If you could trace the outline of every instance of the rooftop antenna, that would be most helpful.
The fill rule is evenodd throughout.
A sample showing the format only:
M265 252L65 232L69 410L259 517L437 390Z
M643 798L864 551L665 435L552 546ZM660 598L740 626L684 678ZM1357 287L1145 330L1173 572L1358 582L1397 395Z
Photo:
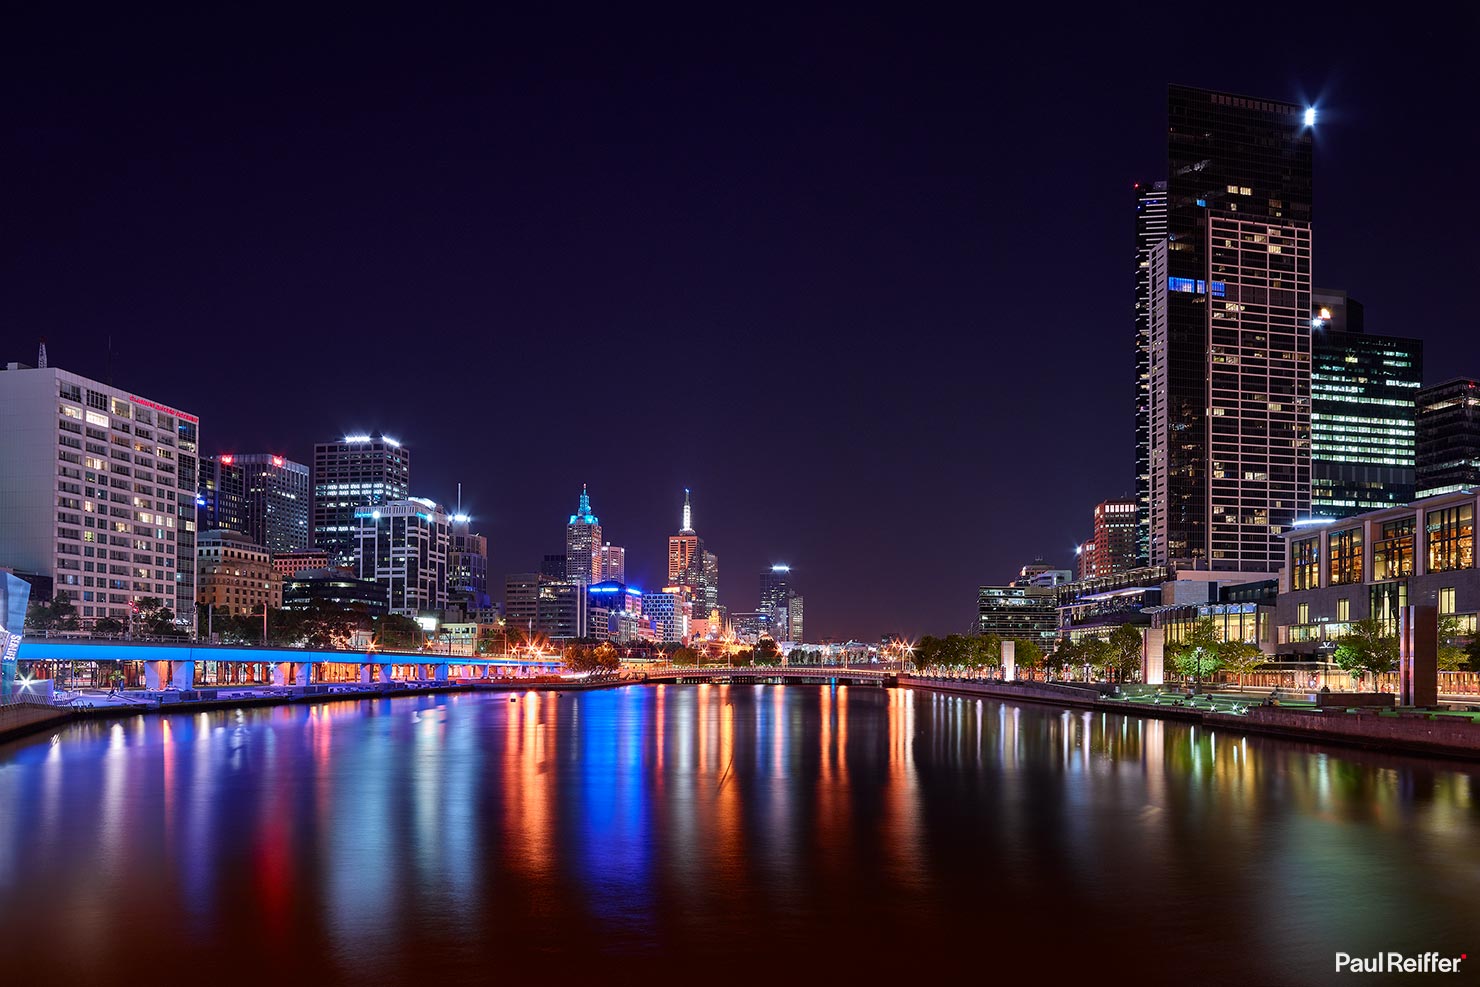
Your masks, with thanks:
M460 481L457 485L457 515L462 516L461 495L461 484Z
M41 337L40 339L37 363L37 369L46 369L48 366L46 344L46 337Z

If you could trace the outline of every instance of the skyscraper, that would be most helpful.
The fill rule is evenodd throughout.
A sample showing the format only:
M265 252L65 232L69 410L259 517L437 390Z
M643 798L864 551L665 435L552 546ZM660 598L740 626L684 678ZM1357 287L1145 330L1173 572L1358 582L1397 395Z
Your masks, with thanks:
M1420 390L1417 395L1417 451L1416 476L1417 496L1421 498L1467 489L1480 489L1480 379L1457 378Z
M602 530L598 518L592 513L587 490L584 483L576 513L569 517L566 533L566 578L587 586L602 581L601 561Z
M600 553L601 582L613 581L619 583L625 583L625 548L607 543L602 546Z
M1310 511L1310 430L1312 138L1303 107L1174 85L1169 90L1167 239L1149 249L1149 553L1152 564L1187 559L1215 570L1274 571L1284 564L1282 533Z
M1136 551L1138 560L1142 562L1149 557L1150 533L1149 529L1151 469L1150 465L1151 385L1151 308L1153 296L1151 268L1153 255L1165 245L1167 234L1167 181L1135 184L1136 203L1134 304L1136 353L1135 372L1136 391L1135 404L1136 454L1135 461L1136 489Z
M790 630L789 603L795 592L791 580L791 567L784 564L775 564L760 574L760 611L769 615L772 633L780 639L785 639Z
M197 501L199 527L201 531L225 530L244 533L247 529L245 468L235 462L235 457L228 454L201 459Z
M1129 570L1138 564L1137 545L1137 514L1139 501L1133 497L1105 501L1096 505L1093 511L1093 537L1079 548L1079 577L1111 575ZM1091 557L1087 560L1084 553L1089 553Z
M356 512L361 507L405 499L409 496L409 469L410 451L393 438L377 435L349 435L340 440L316 444L313 478L313 547L326 551L333 566L355 566L360 527Z
M685 587L693 590L703 585L703 544L693 528L689 489L685 488L681 530L668 538L668 586Z
M486 536L471 532L471 517L458 512L449 518L448 602L458 602L469 610L486 609L492 605L488 590L488 546Z
M1341 291L1313 290L1312 331L1312 516L1324 518L1339 518L1411 502L1415 494L1416 398L1422 383L1422 342L1414 339L1364 333L1363 307Z
M445 609L447 603L449 528L448 516L440 505L422 497L357 507L357 574L360 579L373 580L386 591L388 611L415 618L420 612Z
M252 541L264 547L272 554L303 551L308 548L310 539L311 488L309 467L274 454L235 454L215 457L220 461L239 468L243 476L245 527L241 529Z

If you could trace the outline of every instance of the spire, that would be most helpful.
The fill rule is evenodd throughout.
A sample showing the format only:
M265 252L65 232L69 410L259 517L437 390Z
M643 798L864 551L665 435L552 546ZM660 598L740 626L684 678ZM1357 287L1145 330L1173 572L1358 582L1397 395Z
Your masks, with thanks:
M37 365L37 369L45 369L48 367L46 346L46 341L45 337L41 337L39 347Z
M569 524L598 524L599 520L592 514L586 486L583 482L577 513L570 516Z

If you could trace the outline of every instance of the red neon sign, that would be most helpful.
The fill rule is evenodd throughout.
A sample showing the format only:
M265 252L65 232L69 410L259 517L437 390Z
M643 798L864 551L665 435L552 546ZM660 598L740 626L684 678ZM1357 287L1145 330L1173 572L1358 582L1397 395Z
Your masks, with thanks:
M225 465L231 465L234 461L234 455L221 455L219 458L220 462Z
M130 401L192 423L198 423L198 417L182 412L178 410L134 395L130 395Z

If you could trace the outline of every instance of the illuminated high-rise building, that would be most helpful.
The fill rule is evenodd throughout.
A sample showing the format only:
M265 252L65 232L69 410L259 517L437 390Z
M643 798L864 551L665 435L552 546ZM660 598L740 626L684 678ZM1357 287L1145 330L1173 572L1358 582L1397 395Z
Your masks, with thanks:
M358 578L375 582L385 591L389 612L414 617L423 612L446 609L448 578L449 518L441 506L425 498L404 499L356 508Z
M1422 385L1422 342L1416 339L1365 333L1362 306L1343 291L1313 290L1312 324L1312 517L1341 518L1411 502L1415 495L1416 398Z
M687 587L692 590L703 585L703 544L693 528L690 498L690 492L686 487L682 515L682 523L679 532L668 537L668 585Z
M1151 495L1150 447L1151 443L1151 359L1152 271L1153 255L1165 245L1167 234L1167 182L1136 183L1134 187L1136 199L1134 303L1136 357L1135 368L1135 421L1136 443L1135 465L1137 510L1136 553L1142 565L1149 554L1150 534L1149 524Z
M1114 575L1137 567L1137 519L1138 501L1134 498L1120 498L1099 503L1093 510L1093 538L1089 544L1095 558L1089 567L1096 576Z
M489 608L492 604L488 590L488 545L486 536L472 532L470 516L459 512L449 518L448 602L461 603L465 609L473 611Z
M599 520L592 512L586 487L583 483L577 512L569 517L566 532L566 579L585 585L602 582L602 560L601 555L602 531Z
M1185 561L1225 571L1275 571L1284 565L1283 533L1309 513L1311 497L1310 437L1312 129L1305 107L1173 85L1169 90L1167 238L1148 247L1149 447L1149 554L1152 564Z
M329 554L331 566L356 566L360 526L355 512L362 507L406 499L409 495L409 471L410 451L397 440L383 435L346 435L340 440L316 444L313 475L313 546Z
M1466 490L1480 489L1480 381L1470 378L1455 378L1420 390L1417 394L1417 450L1416 473L1417 496L1421 498Z
M600 553L601 582L610 582L625 583L625 548L607 543L602 546Z

